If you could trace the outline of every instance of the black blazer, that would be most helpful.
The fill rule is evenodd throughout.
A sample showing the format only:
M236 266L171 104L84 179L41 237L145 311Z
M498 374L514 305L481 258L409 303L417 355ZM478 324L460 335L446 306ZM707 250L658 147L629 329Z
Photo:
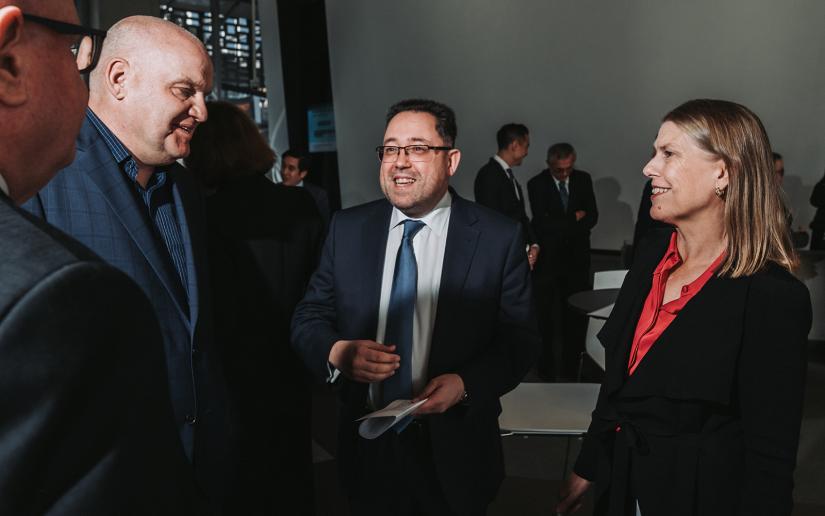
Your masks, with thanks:
M518 224L490 210L463 199L454 193L427 373L429 378L448 373L459 373L472 400L469 406L456 405L445 413L428 417L436 473L447 499L457 513L479 512L493 499L504 476L502 450L497 419L500 412L499 397L516 387L537 357L539 339L530 298L531 290L524 240ZM376 335L383 265L392 206L384 199L335 213L318 267L311 280L307 293L296 309L292 327L293 344L318 378L328 377L327 359L332 345L340 339L374 339ZM372 476L379 473L357 459L359 440L356 419L367 412L368 384L339 379L342 402L339 423L339 459L342 480L348 485L368 485Z
M321 243L322 223L311 195L305 189L277 186L262 175L241 178L207 197L208 246L218 348L230 398L235 411L241 468L234 480L227 504L237 514L276 513L284 504L297 508L295 514L314 513L312 494L311 419L311 386L307 370L290 345L289 325L295 306L304 294L309 278L317 264ZM284 424L284 414L289 414L290 424Z
M121 272L105 264L89 250L56 229L16 207L0 191L0 465L0 514L196 514L209 513L197 500L194 478L175 431L166 377L161 333L150 304L137 285Z
M566 212L561 202L560 194L549 169L545 169L528 182L528 192L533 216L532 222L541 250L539 257L540 262L552 264L556 268L565 267L579 263L589 263L590 233L598 220L598 212L591 177L586 171L574 170L568 179L568 206ZM576 222L575 212L579 210L584 210L587 216Z
M537 243L536 237L526 213L523 193L521 185L516 181L519 197L517 197L512 184L501 165L491 157L488 162L479 170L474 183L474 193L476 202L521 223L524 231L527 243L531 245Z
M636 325L652 283L652 273L666 251L671 230L654 230L643 243L621 290L614 309L598 337L606 349L606 374L591 424L574 471L596 482L597 514L622 515L632 489L644 515L789 515L792 508L793 477L802 410L802 399L806 366L805 352L812 316L809 295L805 286L784 269L772 264L756 275L734 279L712 277L666 329L630 377L626 376L629 352Z

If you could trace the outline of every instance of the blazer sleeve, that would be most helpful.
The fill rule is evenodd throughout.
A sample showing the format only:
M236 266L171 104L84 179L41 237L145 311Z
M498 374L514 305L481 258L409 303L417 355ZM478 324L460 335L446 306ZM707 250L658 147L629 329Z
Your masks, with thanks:
M744 435L745 467L741 481L740 515L771 515L790 514L792 510L793 471L795 467L802 413L806 360L807 337L812 321L812 312L809 294L805 286L785 272L781 277L766 274L754 279L749 292L742 348L738 364L738 380L736 386Z
M311 278L304 298L298 304L292 317L291 336L292 345L313 374L320 379L327 379L330 375L328 359L331 348L341 337L337 329L337 318L334 271L334 254L338 216L334 214L322 251L319 265Z
M586 214L577 224L586 231L589 232L598 223L598 211L591 177L589 174L583 173L580 178L580 185L581 203L580 205Z
M537 359L539 350L539 339L534 310L532 305L531 286L523 236L519 225L513 233L502 274L498 319L495 325L494 344L489 347L487 351L457 371L464 381L465 387L471 398L471 407L482 407L497 402L502 395L516 387Z
M5 394L0 401L0 461L4 466L0 483L0 514L114 514L127 507L137 512L202 511L192 473L175 430L163 356L162 337L148 300L127 276L99 262L80 262L61 267L34 284L10 309L0 322L0 392Z

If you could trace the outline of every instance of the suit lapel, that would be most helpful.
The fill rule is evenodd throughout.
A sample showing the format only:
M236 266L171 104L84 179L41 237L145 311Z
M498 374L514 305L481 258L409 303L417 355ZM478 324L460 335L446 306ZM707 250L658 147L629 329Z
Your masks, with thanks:
M353 271L360 271L362 276L355 278L354 286L361 291L360 295L364 302L359 304L366 309L367 313L363 314L366 334L375 338L377 330L382 282L382 273L384 265L392 206L389 202L379 202L372 213L364 222L358 245L357 259L361 261L360 266L349 268Z
M634 334L643 306L652 286L652 275L667 248L672 230L662 231L648 248L641 252L638 259L631 269L622 287L610 317L597 336L605 348L608 363L604 384L607 394L613 393L623 385L627 377L627 363Z
M189 312L177 274L168 256L168 252L158 240L152 230L153 224L148 215L147 210L132 190L132 186L119 168L107 146L94 128L86 121L84 128L95 133L88 143L88 147L77 152L87 154L86 160L89 166L84 170L89 178L100 191L115 217L119 220L146 259L177 306L182 317L189 324Z
M469 202L461 198L451 189L452 201L450 218L441 279L438 296L438 302L432 339L433 343L440 341L445 328L450 324L449 309L461 302L464 286L477 249L480 231L474 227L478 219L469 208ZM440 347L433 345L431 349L431 355L429 369L434 362L433 358Z
M190 210L202 208L197 199L190 199L195 191L195 185L185 185L182 190L179 183L187 181L186 172L174 164L170 169L169 175L173 180L173 197L177 217L181 232L182 241L185 251L188 283L186 287L188 297L190 318L193 328L197 323L199 312L199 293L198 286L208 279L198 276L205 268L197 266L198 260L194 249L206 249L206 243L200 241L200 234L191 230L190 222L198 218L193 218Z

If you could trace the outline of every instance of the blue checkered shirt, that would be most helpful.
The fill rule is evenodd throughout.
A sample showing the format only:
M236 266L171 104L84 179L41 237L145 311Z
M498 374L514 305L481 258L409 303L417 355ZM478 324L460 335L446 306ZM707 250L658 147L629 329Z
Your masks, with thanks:
M156 234L160 237L166 248L181 281L182 289L185 295L187 291L187 279L186 256L172 192L172 176L160 168L156 168L145 189L137 181L138 169L137 164L127 149L91 109L87 109L86 116L102 137L112 154L115 161L134 186L135 190L146 206L149 218L153 221Z

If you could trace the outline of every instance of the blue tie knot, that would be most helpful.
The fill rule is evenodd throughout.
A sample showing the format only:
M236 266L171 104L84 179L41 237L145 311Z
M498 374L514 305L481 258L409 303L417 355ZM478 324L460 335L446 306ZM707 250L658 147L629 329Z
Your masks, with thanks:
M420 231L425 225L425 223L419 220L407 219L402 222L404 226L404 230L402 239L407 240L412 240L419 230Z

